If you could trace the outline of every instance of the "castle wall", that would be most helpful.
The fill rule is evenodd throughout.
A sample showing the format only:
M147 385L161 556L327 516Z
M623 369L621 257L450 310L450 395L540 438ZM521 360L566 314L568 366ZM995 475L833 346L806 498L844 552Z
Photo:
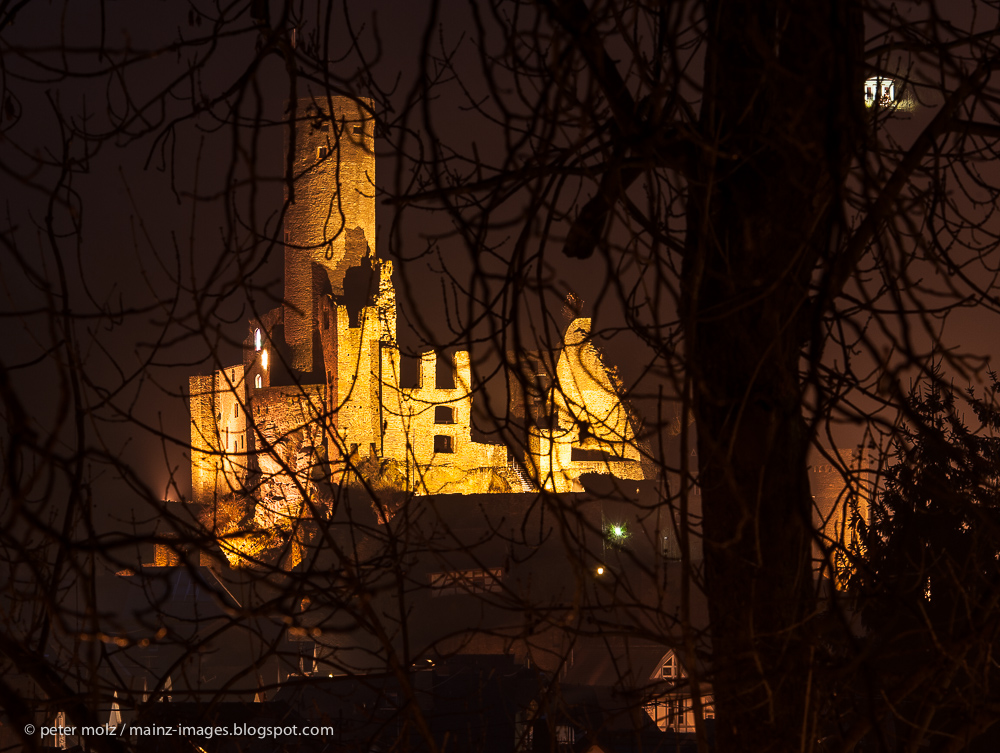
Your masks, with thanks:
M374 121L370 113L371 101L341 97L299 99L291 126L285 130L285 164L291 151L295 195L291 195L286 181L285 254L286 339L292 351L292 367L300 371L311 371L313 367L313 332L315 290L311 264L316 263L327 272L334 296L343 295L344 274L375 247L375 194Z
M362 309L360 327L350 327L347 307L337 306L336 312L339 337L336 363L337 373L337 409L339 433L345 454L352 454L355 460L370 457L373 448L376 455L381 454L380 404L379 357L383 334L376 306Z
M331 388L330 407L337 415L338 443L344 455L353 455L353 462L383 455L383 394L382 351L394 349L396 319L395 296L391 281L392 264L388 261L374 263L374 271L377 275L377 287L373 291L374 305L363 306L358 314L357 326L353 326L348 306L338 305L328 297L320 299L320 319L318 323L328 384ZM325 329L328 318L331 329Z
M247 395L243 364L216 371L210 376L198 376L189 378L191 422L192 472L192 495L195 502L210 503L222 496L244 488L248 471L247 424L246 415Z
M466 494L510 491L506 446L474 442L471 437L472 384L470 356L466 350L455 353L455 388L437 388L436 383L436 352L430 351L422 354L420 368L420 386L412 389L399 388L399 351L393 348L383 351L383 413L385 425L384 456L405 464L410 490L419 494L460 493Z
M316 484L322 481L339 482L335 467L331 467L327 450L328 441L335 430L328 410L325 385L290 385L265 388L255 391L252 410L253 424L258 449L255 458L261 475L256 493L255 523L261 527L289 527L300 517L309 517L318 511L310 507L307 501L317 503Z
M261 316L259 320L251 320L248 336L244 341L244 365L248 390L248 394L252 397L257 389L257 379L259 375L261 388L269 388L274 380L275 368L280 369L283 354L279 352L281 343L275 342L275 333L283 331L284 317L283 308L279 307ZM257 347L256 334L260 331L260 348Z
M549 428L531 428L529 439L529 462L543 487L557 493L582 491L578 478L585 473L611 474L619 478L637 480L645 478L639 461L641 457L629 415L615 384L597 349L590 340L591 319L577 317L566 329L563 348L556 365L556 376L552 401L557 418Z
M323 380L326 386L326 411L330 418L329 424L330 434L327 440L328 450L332 453L340 454L334 429L339 422L337 414L338 406L338 348L340 343L337 308L330 296L323 296L318 299L317 328L322 353L323 373Z
M604 459L586 460L574 460L573 449L581 449L577 432L570 430L532 430L529 440L529 460L542 488L557 493L583 492L584 488L579 481L580 476L590 473L610 475L620 479L643 480L645 475L638 460L608 456Z
M189 378L189 406L191 417L191 453L192 497L194 502L206 502L214 498L214 491L216 487L216 471L219 446L215 416L213 388L213 376L194 376Z

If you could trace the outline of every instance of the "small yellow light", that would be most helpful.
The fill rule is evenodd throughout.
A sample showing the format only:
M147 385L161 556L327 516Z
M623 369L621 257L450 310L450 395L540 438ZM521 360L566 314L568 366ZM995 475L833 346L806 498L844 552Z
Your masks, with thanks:
M268 352L266 349L262 351L261 360L263 369L267 370L268 366Z
M606 569L602 566L598 566L596 570L596 574L599 576L603 575Z

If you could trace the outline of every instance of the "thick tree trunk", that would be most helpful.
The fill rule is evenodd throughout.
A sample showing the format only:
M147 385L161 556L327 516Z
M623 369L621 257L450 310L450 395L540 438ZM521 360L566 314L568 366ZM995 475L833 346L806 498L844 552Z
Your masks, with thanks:
M811 750L815 740L812 711L820 700L812 686L810 619L814 609L811 501L806 461L811 437L802 413L801 360L820 310L810 296L810 281L836 251L842 188L852 151L862 88L854 73L861 32L845 5L834 1L794 4L723 1L709 5L709 35L701 130L707 144L692 182L688 216L689 236L684 273L687 356L695 387L694 404L704 516L706 575L712 625L714 686L720 751Z

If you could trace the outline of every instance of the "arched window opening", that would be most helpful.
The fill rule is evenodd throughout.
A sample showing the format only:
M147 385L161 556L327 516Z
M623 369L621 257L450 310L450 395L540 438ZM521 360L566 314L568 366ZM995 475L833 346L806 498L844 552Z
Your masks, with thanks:
M255 377L255 388L260 389L262 388L262 377L259 373Z
M255 350L259 352L262 348L262 338L261 329L257 328L254 333L254 342Z

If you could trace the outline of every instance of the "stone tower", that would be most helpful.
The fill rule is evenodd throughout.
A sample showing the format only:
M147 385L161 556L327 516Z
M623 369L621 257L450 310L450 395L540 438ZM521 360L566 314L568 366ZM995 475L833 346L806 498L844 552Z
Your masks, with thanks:
M285 166L291 164L293 189L290 196L288 180L285 185L286 213L284 220L285 256L285 339L291 350L292 368L304 372L312 372L314 365L315 298L328 281L334 296L343 296L345 272L375 250L375 187L374 124L370 100L344 97L318 97L299 100L285 130Z

